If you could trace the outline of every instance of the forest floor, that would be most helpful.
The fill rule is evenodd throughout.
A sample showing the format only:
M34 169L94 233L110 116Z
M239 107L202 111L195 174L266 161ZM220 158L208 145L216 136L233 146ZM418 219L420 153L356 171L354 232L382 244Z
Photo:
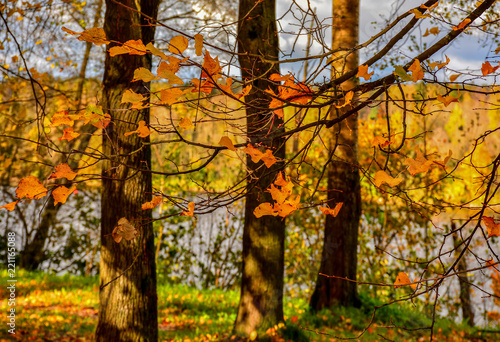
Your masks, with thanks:
M36 272L16 271L16 335L8 334L9 327L5 323L0 330L0 342L7 341L92 341L98 313L98 279L94 277L57 276ZM282 337L278 337L271 329L266 340L271 341L339 341L349 337L355 341L430 341L430 320L414 310L411 305L397 307L393 305L378 310L373 323L369 325L373 312L368 303L359 309L347 309L339 308L314 314L308 313L306 300L296 299L285 299L284 307L286 327L276 327ZM238 300L239 291L202 290L180 285L158 284L160 341L235 341L237 337L230 335L235 316ZM455 324L449 320L438 318L434 325L433 341L500 341L500 333L482 331ZM0 309L5 322L7 313L10 308L7 301L9 292L6 285L0 287L1 304ZM6 271L0 271L5 285L7 276Z

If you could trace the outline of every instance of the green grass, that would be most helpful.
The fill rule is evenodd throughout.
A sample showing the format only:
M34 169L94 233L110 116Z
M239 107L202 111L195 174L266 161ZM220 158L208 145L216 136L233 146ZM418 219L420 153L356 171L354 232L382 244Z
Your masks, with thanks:
M97 320L98 300L98 277L57 276L38 272L28 272L20 270L16 274L17 283L16 312L16 333L14 341L92 341ZM266 338L270 341L331 341L340 338L357 338L361 341L378 341L382 338L397 341L416 341L422 338L428 340L429 330L419 329L431 326L431 320L410 304L400 304L382 307L377 310L371 325L374 307L384 304L366 295L361 295L362 304L361 308L347 308L339 307L315 313L309 312L306 299L286 298L284 304L285 328L279 330L283 338ZM188 286L167 284L161 282L158 287L160 341L206 341L231 340L231 331L235 318L239 295L239 291L199 290ZM479 332L465 326L459 326L449 320L438 319L435 325L436 341L469 341L471 336L481 337ZM0 330L0 341L13 341L5 328ZM6 300L8 293L5 285L0 290L0 295ZM8 311L7 301L2 299L1 306L2 313ZM485 340L494 342L496 335L490 334ZM6 285L7 273L3 270L1 274Z

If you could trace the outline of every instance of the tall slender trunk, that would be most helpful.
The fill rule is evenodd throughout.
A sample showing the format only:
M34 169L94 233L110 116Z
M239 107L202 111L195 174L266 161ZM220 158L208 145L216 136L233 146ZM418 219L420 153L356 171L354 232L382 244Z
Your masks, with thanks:
M283 164L278 162L268 169L261 162L255 165L248 156L247 161L247 191L243 234L241 295L234 330L240 334L247 335L254 331L261 332L283 320L283 303L284 251L285 223L280 217L266 216L257 219L252 212L262 202L272 202L272 198L266 190L275 179ZM269 109L270 98L264 91L270 88L277 92L277 86L268 80L271 73L279 73L279 68L277 64L266 62L255 56L259 55L268 60L277 60L279 51L274 0L257 3L252 0L241 0L239 10L238 42L239 60L243 80L253 85L252 93L246 97L247 133L249 142L256 146L269 134L283 129L283 121L274 115ZM280 138L271 140L269 147L275 156L282 160L285 156L284 140Z
M343 206L336 218L327 214L325 225L324 243L319 273L349 279L348 280L318 275L316 286L310 301L310 305L313 310L319 310L330 307L334 304L349 306L358 305L356 285L357 257L358 232L361 210L360 179L358 167L357 148L358 131L357 126L357 115L353 115L333 128L331 145L335 152L334 156L328 165L327 200L328 205L332 208L339 202L343 202ZM333 51L340 48L349 49L355 47L358 43L359 0L340 0L333 3L332 47ZM351 53L345 61L332 65L332 77L336 77L345 70L353 69L358 67L358 53ZM343 89L338 89L344 91L354 86L355 80L343 83ZM343 115L343 110L334 108L331 113L332 117Z
M125 137L124 133L135 130L139 121L143 120L149 123L149 109L131 110L127 105L121 104L121 96L127 88L137 93L147 93L148 84L138 82L131 83L135 69L142 67L151 69L151 55L138 56L122 55L111 58L108 53L105 60L102 106L113 118L103 135L103 153L108 158L103 164L103 186L101 210L100 306L96 335L96 341L158 341L156 277L154 250L154 240L150 210L145 211L141 210L141 204L150 200L152 189L151 173L137 171L136 168L149 169L151 164L151 151L149 146L142 143L149 143L149 138L140 138L135 134ZM145 45L154 39L155 28L137 13L129 10L110 0L106 0L106 10L104 22L104 29L109 40L124 42L128 40L142 40ZM139 230L139 236L133 240L116 243L111 235L119 220L124 217ZM133 8L138 8L147 15L157 18L159 0L143 0L139 3L132 0L123 0L119 2Z

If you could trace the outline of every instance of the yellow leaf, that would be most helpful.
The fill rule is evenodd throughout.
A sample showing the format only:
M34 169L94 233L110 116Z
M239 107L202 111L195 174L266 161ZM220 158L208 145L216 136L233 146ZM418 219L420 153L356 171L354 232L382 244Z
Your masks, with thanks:
M56 205L60 203L64 204L66 201L69 195L74 192L75 189L76 191L76 186L73 186L69 189L64 186L60 186L51 192L54 199L54 205Z
M194 217L194 213L195 203L193 202L189 202L188 205L188 211L183 211L181 214L181 215L186 216Z
M180 120L179 127L186 129L190 129L194 128L194 126L190 118L185 117Z
M162 51L158 50L151 42L146 45L146 51L150 52L150 53L159 57L165 60L168 59L167 55L165 55Z
M177 54L181 54L185 51L188 46L189 42L187 38L181 35L179 35L172 38L169 43L169 51L172 53Z
M219 145L226 147L230 150L232 151L236 151L236 149L233 144L233 143L229 137L228 136L224 136L220 138Z
M138 39L140 40L130 40L126 42L121 46L115 46L110 48L109 51L111 57L122 54L137 55L145 55L147 52L146 47L142 42L142 40Z
M151 133L144 120L140 120L142 121L139 121L137 130L125 133L124 136L128 136L135 133L138 133L138 136L143 138L149 136Z
M73 180L76 177L77 173L72 171L70 167L65 163L58 164L60 165L55 166L55 170L48 179L56 179L65 178L69 180Z
M376 173L374 178L374 182L377 187L380 187L383 183L387 183L390 187L393 187L401 183L403 179L398 177L399 178L394 178L386 173L385 171L381 170Z
M156 77L155 75L151 73L151 71L143 67L139 67L141 68L137 68L134 72L134 76L132 81L138 81L140 80L147 83L152 81L156 79Z
M203 36L200 34L196 34L194 35L195 41L195 52L197 56L201 56L202 55L203 43Z
M74 121L67 111L59 111L61 112L56 112L52 117L51 121L51 125L52 127L56 127L62 125L74 126Z
M31 176L22 179L21 180L16 191L16 196L20 199L25 197L31 199L39 199L47 195L47 190L40 182L37 177Z
M78 40L93 43L97 45L109 44L110 43L106 38L105 31L101 28L92 28L84 31L80 33L75 32L64 27L62 27L62 30L72 35L79 35L77 38Z
M495 223L494 218L490 217L483 216L482 219L486 226L488 234L488 238L494 236L500 236L500 223L496 224Z
M59 140L61 141L64 140L70 141L78 137L80 134L74 131L73 128L70 127L63 130L63 136L58 139Z
M255 330L251 332L249 336L249 339L252 341L256 339L257 337L257 333Z
M320 210L326 215L331 215L335 218L338 214L343 204L343 202L338 202L334 208L332 209L327 206L328 207L319 207Z
M4 208L8 210L9 211L13 211L15 208L16 204L20 202L21 201L13 201L15 202L11 202L0 207L0 209Z
M353 98L354 94L354 92L352 91L350 91L345 95L344 100L344 104L342 105L337 105L334 107L338 108L342 108L350 104Z
M360 66L359 66L357 75L355 76L359 78L362 77L366 80L366 81L370 79L374 73L374 71L373 71L370 73L368 73L368 70L369 66L367 65L362 65Z
M124 217L123 217L119 219L118 224L114 229L112 232L112 236L116 243L120 243L121 242L123 238L128 241L134 239L139 233L135 227Z
M162 202L163 198L159 196L155 196L150 202L145 202L147 203L142 204L142 210L153 209L157 206Z
M136 103L144 101L146 99L143 95L139 93L135 93L133 90L129 89L127 89L123 94L122 96L121 103Z

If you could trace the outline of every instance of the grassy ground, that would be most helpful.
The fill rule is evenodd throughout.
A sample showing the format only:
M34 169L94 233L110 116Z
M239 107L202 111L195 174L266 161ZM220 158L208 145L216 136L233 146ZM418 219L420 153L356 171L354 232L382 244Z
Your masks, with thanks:
M61 277L40 273L18 271L16 275L16 335L9 335L5 323L0 332L0 341L91 341L97 320L98 298L98 279L68 276ZM373 324L368 327L373 311L374 299L363 298L364 306L359 309L347 309L339 308L314 314L307 312L307 304L304 300L290 299L285 301L285 317L286 327L278 329L283 337L275 337L267 339L274 341L335 341L348 337L361 341L389 340L400 341L429 341L429 330L419 328L430 326L430 320L419 313L410 305L385 307L377 311ZM201 291L190 287L176 285L160 284L158 290L159 306L160 341L210 341L231 340L231 330L234 320L239 295L236 291L205 290ZM500 340L500 335L482 333L462 326L458 326L447 320L439 319L435 326L435 341L493 341ZM7 285L0 288L1 303L0 311L7 314L9 307L7 301ZM7 272L0 272L6 285ZM6 321L6 314L1 315ZM364 335L359 336L365 330Z

